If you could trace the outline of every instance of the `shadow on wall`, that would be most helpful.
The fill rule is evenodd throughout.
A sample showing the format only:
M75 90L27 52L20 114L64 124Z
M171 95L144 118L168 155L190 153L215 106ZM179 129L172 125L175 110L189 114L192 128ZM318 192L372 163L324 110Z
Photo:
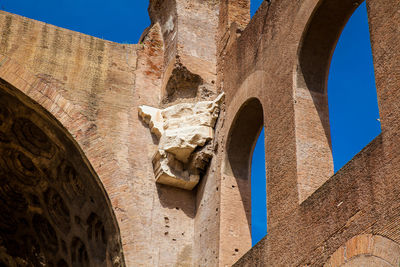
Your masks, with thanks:
M366 6L365 2L358 6L358 1L325 1L315 14L312 20L312 24L304 38L300 56L300 72L298 84L304 86L309 89L325 131L326 138L334 142L333 156L335 164L335 172L339 169L380 133L379 113L378 108L372 60L372 54L369 36ZM328 96L329 102L329 111L326 106L326 102L320 99ZM329 92L327 89L328 75L329 73ZM348 138L352 138L352 142L349 142Z
M365 86L365 83L351 83L358 72L362 77L358 81L368 81L373 84L373 71L363 71L363 67L353 67L343 83L339 85L330 85L329 106L327 85L332 56L343 29L353 13L360 6L357 0L341 1L328 0L322 2L313 15L303 36L302 44L299 50L299 59L296 72L295 96L297 159L299 198L300 203L308 197L328 179L334 174L331 135L333 135L335 142L342 142L346 144L349 132L356 132L354 126L360 121L362 116L368 116L362 112L358 113L360 117L351 117L356 109L372 110L377 107L376 100L376 90L374 86ZM370 141L380 132L375 133L365 138L360 138L360 134L366 130L358 131L357 137L353 139L355 143L359 142L356 150L348 150L351 146L347 144L340 154L335 153L335 162L345 163ZM352 61L364 65L368 65L372 70L372 62L365 64L361 59L370 58L372 54L370 48L369 37L362 40L358 40L368 45L369 49L367 53L362 54L361 58ZM331 71L331 78L349 66L350 53L342 62L342 66L335 66ZM337 127L334 131L330 130L338 121L342 122L347 121L348 128L342 129L341 139L337 138ZM345 101L343 101L348 95L354 95L348 105L352 106L353 110L344 108ZM367 26L365 2L359 10L363 12L365 17L364 26ZM366 100L362 98L368 95L373 99L366 104ZM344 84L351 84L354 86L339 88ZM352 47L356 44L353 39L348 46ZM374 94L366 94L366 87ZM332 95L338 95L339 91L339 97L330 99ZM336 164L335 171L343 165ZM359 26L352 31L360 31ZM362 50L357 46L354 50ZM342 115L336 117L337 112ZM344 162L341 157L347 158ZM355 12L357 18L359 12ZM359 35L352 33L354 37ZM373 115L375 122L377 118ZM350 25L354 22L350 20Z
M329 73L328 88L329 113L332 143L332 148L335 173L341 168L355 155L372 140L381 133L374 70L372 59L372 54L369 31L366 5L365 1L354 13L346 25L340 37L333 55Z
M99 179L69 133L46 111L4 80L0 79L0 234L1 238L0 253L0 266L20 266L21 262L30 266L104 266L109 265L124 266L119 228L108 197Z
M242 105L237 114L232 124L227 141L227 157L225 170L226 174L235 177L245 210L249 229L251 229L251 203L250 199L251 191L251 160L257 139L263 127L263 109L259 100L255 98L251 98Z

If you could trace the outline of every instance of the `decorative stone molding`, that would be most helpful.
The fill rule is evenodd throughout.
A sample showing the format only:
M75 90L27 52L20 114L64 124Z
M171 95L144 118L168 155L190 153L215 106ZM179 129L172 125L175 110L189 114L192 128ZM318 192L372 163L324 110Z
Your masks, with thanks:
M205 170L212 155L213 151L211 146L207 145L214 137L214 127L220 111L220 106L224 98L224 92L213 101L203 101L195 103L187 103L179 104L162 109L146 106L139 106L139 114L145 123L149 125L151 132L155 134L159 140L158 150L155 154L152 160L156 180L158 183L165 184L189 190L193 189L199 181L201 171Z

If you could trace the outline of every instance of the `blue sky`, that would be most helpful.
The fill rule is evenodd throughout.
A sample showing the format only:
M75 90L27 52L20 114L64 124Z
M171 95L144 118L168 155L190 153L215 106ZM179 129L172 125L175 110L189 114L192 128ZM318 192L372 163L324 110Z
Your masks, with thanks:
M0 8L6 11L48 23L61 27L84 33L104 39L121 43L137 43L140 36L144 29L150 25L150 20L147 12L148 0L49 0L0 0Z
M334 164L336 172L367 144L380 133L379 113L377 105L375 84L365 4L364 2L356 11L345 28L339 41L332 60L328 85L329 106ZM150 23L147 12L148 0L142 0L56 0L0 0L0 9L61 27L81 32L108 40L123 43L137 43L142 32ZM252 228L253 244L257 243L267 232L266 221L266 215L264 135L264 130L259 138L253 155L252 168ZM251 0L251 14L253 15L263 0ZM265 133L268 137L268 128Z

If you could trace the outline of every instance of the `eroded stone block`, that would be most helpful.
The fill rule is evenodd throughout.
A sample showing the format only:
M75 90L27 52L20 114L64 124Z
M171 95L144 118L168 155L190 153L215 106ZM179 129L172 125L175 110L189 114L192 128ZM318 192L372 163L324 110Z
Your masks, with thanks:
M190 171L184 168L184 164L178 160L170 153L163 151L158 150L154 156L152 161L156 180L159 183L181 188L191 190L196 186L200 179L199 173L195 170Z
M209 161L212 157L212 150L209 145L205 147L214 137L214 127L219 114L221 104L224 98L224 92L213 101L203 101L195 103L185 103L179 104L162 109L146 106L139 106L139 114L145 123L149 125L151 132L155 134L159 139L159 143L158 150L152 159L156 181L160 183L190 190L194 188L199 181L200 177L199 173L207 167Z

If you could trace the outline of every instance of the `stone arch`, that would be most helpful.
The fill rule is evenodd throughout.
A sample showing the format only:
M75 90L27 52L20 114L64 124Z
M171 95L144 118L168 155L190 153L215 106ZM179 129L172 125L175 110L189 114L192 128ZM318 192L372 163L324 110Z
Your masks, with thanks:
M337 267L341 266L345 267L356 266L390 266L397 267L400 263L400 245L397 243L385 237L379 235L365 234L356 236L347 241L347 242L333 253L323 267Z
M229 121L230 127L225 146L225 157L223 169L223 177L225 185L222 185L221 200L222 205L221 210L222 217L221 222L224 229L229 229L229 233L224 234L222 241L224 250L221 257L226 258L226 262L234 262L251 248L252 243L251 230L251 164L252 156L257 140L264 125L264 117L263 108L260 100L256 97L250 97L237 107L237 110L232 112L233 118Z
M244 207L246 213L247 223L250 229L250 240L251 238L251 174L252 158L258 137L259 137L264 125L263 107L259 99L254 97L252 97L244 102L237 112L229 130L226 147L226 155L225 170L226 174L235 178L237 185Z
M237 179L247 180L250 179L251 157L255 146L256 140L260 133L264 124L263 111L262 104L258 98L253 97L245 101L239 109L232 123L228 136L226 148L226 161L225 170L228 174L233 176Z
M4 57L0 57L0 115L0 237L1 241L0 254L0 262L8 266L18 266L24 264L35 266L49 265L72 266L125 266L118 225L108 197L97 175L73 138L55 117L51 113L55 114L66 122L74 119L68 115L75 111L67 103L42 81L29 73L24 68ZM28 95L34 95L38 102L46 103L43 108L31 99ZM56 107L56 103L66 103ZM9 79L13 84L5 80Z
M298 18L294 20L303 26L297 54L298 57L294 69L294 97L297 158L298 187L299 201L301 203L333 175L333 162L331 144L327 90L327 83L331 59L339 37L348 20L362 1L356 0L337 1L331 0L305 1ZM307 20L299 17L304 15Z

